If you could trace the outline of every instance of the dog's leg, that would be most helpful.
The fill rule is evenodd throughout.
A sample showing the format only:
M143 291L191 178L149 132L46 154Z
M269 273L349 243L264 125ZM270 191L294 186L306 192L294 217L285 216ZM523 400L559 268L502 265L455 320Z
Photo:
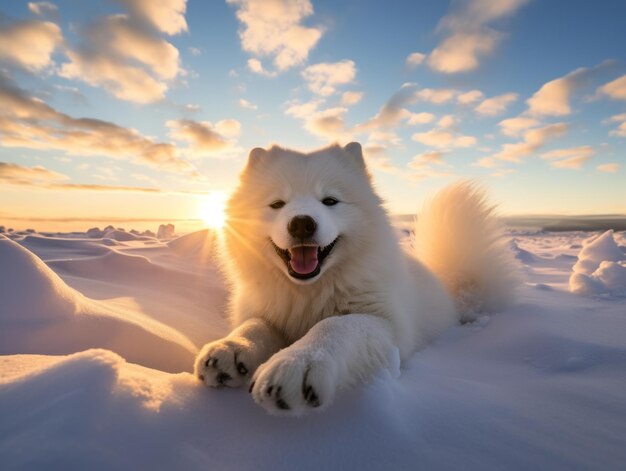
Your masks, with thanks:
M255 401L270 412L291 415L300 415L314 408L322 408L330 403L338 389L351 385L370 376L383 366L387 366L389 351L394 346L391 325L385 318L362 314L349 314L325 319L316 324L306 335L289 347L280 351L259 367L254 377L251 392Z
M206 344L196 357L194 368L195 375L208 386L217 387L238 387L247 382L254 373L258 366L285 345L285 341L279 333L262 318L250 318L235 329L225 338Z

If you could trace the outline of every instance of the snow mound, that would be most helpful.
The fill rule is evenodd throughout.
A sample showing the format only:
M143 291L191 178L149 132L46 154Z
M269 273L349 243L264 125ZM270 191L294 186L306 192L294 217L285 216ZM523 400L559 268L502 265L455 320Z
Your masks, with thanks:
M528 265L535 263L537 261L537 257L532 253L520 247L515 240L511 240L510 245L516 259L523 263L523 264Z
M124 242L129 241L134 241L140 238L139 236L122 230L116 229L111 229L104 232L103 237L105 238L112 239L118 241Z
M11 267L0 271L0 354L22 353L67 354L93 347L107 348L120 354L130 361L166 371L184 371L190 369L196 350L195 346L184 336L177 331L139 312L123 312L86 297L70 287L40 259L27 249L0 235L0 258L3 267Z
M583 246L578 256L578 262L574 265L573 270L578 273L583 273L590 275L594 272L602 261L620 261L625 259L624 255L618 246L614 238L613 230L609 230L600 235L592 237L583 242Z
M611 229L598 236L583 241L583 246L578 256L578 260L573 267L569 282L571 292L584 295L593 295L608 294L618 296L626 296L626 256L617 244Z
M77 301L78 294L64 283L58 275L48 268L44 262L26 249L4 236L0 235L0 258L2 265L0 272L0 322L35 320L50 321L57 319L68 318L75 314L78 310Z
M87 237L92 238L102 238L104 233L105 232L101 230L97 227L95 227L88 229L85 233Z
M44 260L51 258L56 258L60 255L69 255L73 258L79 256L90 256L108 253L108 249L96 241L91 239L52 238L36 235L29 235L19 239L15 239L29 250L34 251L43 256Z
M105 246L115 246L126 245L116 240L108 238L104 238L100 240L100 243Z
M175 235L175 226L172 224L161 224L158 229L157 234L157 238L160 239L170 239L174 237Z
M111 249L110 251L102 255L76 260L71 259L67 260L54 261L49 264L54 268L58 268L76 275L91 278L95 275L106 274L116 278L139 277L145 276L149 272L163 270L145 257L137 255L124 254Z
M113 280L118 283L134 284L138 287L149 285L154 288L159 287L163 290L173 289L177 288L183 290L198 283L198 279L191 274L158 265L144 256L119 252L112 248L107 254L79 259L68 259L49 262L51 268L65 275L70 275L87 279L97 279L105 281Z
M181 236L166 243L168 247L180 255L199 258L205 260L213 260L215 253L217 240L215 232L208 229L206 229Z
M559 261L567 262L571 262L575 260L577 260L577 256L563 253L565 254L559 254L554 257L554 260Z

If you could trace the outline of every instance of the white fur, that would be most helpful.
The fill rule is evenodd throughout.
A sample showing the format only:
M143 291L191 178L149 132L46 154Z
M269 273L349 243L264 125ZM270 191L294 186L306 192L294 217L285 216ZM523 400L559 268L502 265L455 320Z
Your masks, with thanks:
M224 235L222 261L232 288L230 315L235 330L226 338L206 345L196 359L195 372L208 386L238 386L249 380L255 401L272 413L298 415L330 405L337 391L367 378L387 363L390 351L397 347L403 360L462 318L450 293L471 299L469 303L456 298L457 305L470 305L472 309L496 309L511 297L514 279L505 246L481 194L468 183L455 186L436 199L419 224L419 252L424 254L430 270L412 253L406 253L399 245L381 201L372 188L359 145L354 142L345 147L333 146L307 155L275 147L269 150L254 149L228 206L228 225ZM310 215L317 221L316 243L323 247L340 237L316 278L303 281L292 278L271 242L284 249L295 244L286 228L293 215ZM336 206L325 206L320 202L329 195L341 201ZM268 207L276 199L287 203L278 210ZM432 221L434 227L422 230L422 222ZM447 284L449 292L433 273ZM438 218L440 211L449 216Z
M513 293L521 283L517 264L509 247L509 239L504 236L503 228L494 214L494 207L488 204L483 190L471 181L461 181L442 190L427 204L416 220L415 235L415 247L418 257L447 287L454 297L463 321L473 321L480 312L494 312L507 307L514 299Z

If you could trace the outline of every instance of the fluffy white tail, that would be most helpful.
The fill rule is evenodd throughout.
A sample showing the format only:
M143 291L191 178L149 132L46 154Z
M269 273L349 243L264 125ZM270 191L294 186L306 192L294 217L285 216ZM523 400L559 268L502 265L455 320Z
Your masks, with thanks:
M415 234L415 247L418 257L447 287L455 299L462 321L472 321L482 312L491 312L500 310L514 303L516 289L520 284L520 275L507 238L494 214L494 207L488 204L484 191L473 182L462 181L447 187L437 194L426 206L416 221Z

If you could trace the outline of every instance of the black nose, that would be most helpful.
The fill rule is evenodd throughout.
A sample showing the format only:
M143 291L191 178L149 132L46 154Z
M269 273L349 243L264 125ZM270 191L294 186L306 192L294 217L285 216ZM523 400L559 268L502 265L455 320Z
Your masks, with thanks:
M315 233L317 226L315 220L311 217L307 215L298 215L293 217L288 224L288 232L295 238L303 239L310 237Z

